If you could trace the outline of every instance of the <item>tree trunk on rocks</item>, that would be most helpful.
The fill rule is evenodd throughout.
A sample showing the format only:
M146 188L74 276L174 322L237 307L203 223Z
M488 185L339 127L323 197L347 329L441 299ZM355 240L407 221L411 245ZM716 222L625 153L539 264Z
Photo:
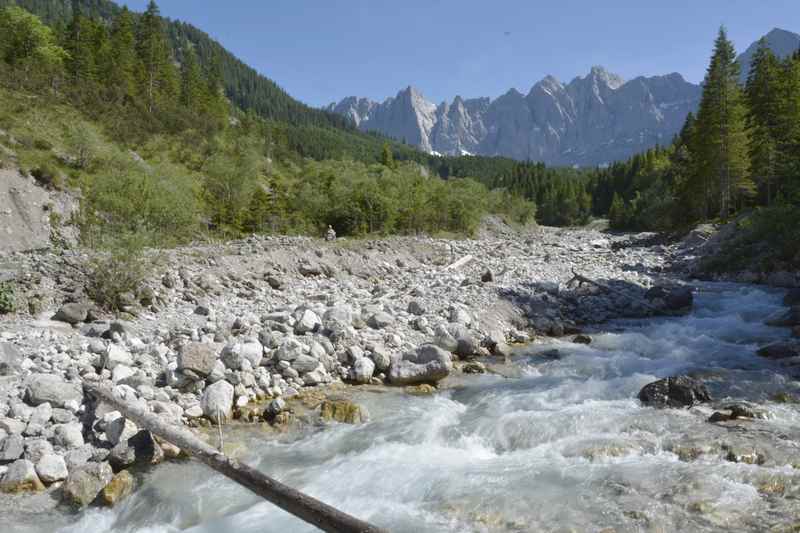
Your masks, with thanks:
M149 413L140 407L116 397L110 390L97 384L84 383L85 390L99 399L110 404L126 417L132 420L140 427L179 447L193 457L286 511L324 531L340 533L389 533L384 530L360 520L272 479L258 471L233 459L229 458L195 436L187 429L175 426Z

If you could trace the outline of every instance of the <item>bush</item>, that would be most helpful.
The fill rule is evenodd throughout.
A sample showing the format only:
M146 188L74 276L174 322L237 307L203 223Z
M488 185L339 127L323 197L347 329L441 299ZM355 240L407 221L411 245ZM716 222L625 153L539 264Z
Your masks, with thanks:
M52 188L60 191L64 185L63 179L60 172L54 167L45 163L31 170L30 173L33 178L44 187Z
M14 287L9 283L0 283L0 314L7 314L13 312L16 304L14 294Z
M129 303L129 295L136 295L151 272L153 267L152 261L145 256L144 243L141 237L131 235L119 239L111 249L94 259L90 264L87 282L87 294L99 307L113 311L122 310L125 305Z

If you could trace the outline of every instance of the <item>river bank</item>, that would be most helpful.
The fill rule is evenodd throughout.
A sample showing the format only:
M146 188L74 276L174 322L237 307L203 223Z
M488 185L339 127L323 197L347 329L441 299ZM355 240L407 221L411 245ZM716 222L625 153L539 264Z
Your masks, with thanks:
M642 244L631 236L611 236L594 231L541 228L521 234L494 221L476 241L412 238L327 243L305 238L253 238L238 242L165 251L143 295L135 295L125 321L95 320L81 293L82 256L32 253L13 257L28 294L49 293L39 304L45 308L39 315L4 318L1 330L5 368L0 395L4 483L13 491L47 488L50 506L65 498L78 508L89 504L115 474L176 455L180 452L154 440L116 413L83 395L80 380L108 382L120 395L178 423L201 427L228 417L281 425L292 417L284 400L341 382L413 386L435 382L463 371L484 372L488 356L509 357L513 346L540 336L560 337L611 319L645 317L681 310L657 285L671 286L680 281L671 270L680 245ZM570 282L576 272L613 290ZM8 485L9 470L16 476L22 471L22 484ZM314 411L322 404L317 398L309 403ZM60 309L61 321L49 320Z

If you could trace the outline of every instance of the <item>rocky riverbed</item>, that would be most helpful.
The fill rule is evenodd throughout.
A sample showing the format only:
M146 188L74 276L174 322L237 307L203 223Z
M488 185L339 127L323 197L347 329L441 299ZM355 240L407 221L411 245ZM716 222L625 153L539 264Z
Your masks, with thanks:
M13 494L47 493L33 508L60 500L78 508L97 503L112 505L131 492L135 480L129 471L180 456L181 451L142 430L111 407L95 401L83 391L82 382L99 382L112 388L117 396L178 424L201 427L222 423L264 422L278 429L292 423L302 402L308 410L342 422L359 422L369 413L343 398L326 398L326 391L354 385L406 387L408 393L426 393L442 380L457 373L482 373L510 354L513 346L541 337L574 337L584 328L607 320L684 313L692 306L692 293L682 282L686 243L662 244L646 236L615 236L595 231L540 228L520 233L492 220L476 240L393 238L370 241L339 240L331 243L309 238L255 237L236 242L153 252L158 267L138 291L125 296L125 312L114 318L95 308L85 296L86 256L74 251L7 254L0 261L0 275L14 280L27 313L3 317L0 326L0 490ZM18 510L21 496L1 499Z

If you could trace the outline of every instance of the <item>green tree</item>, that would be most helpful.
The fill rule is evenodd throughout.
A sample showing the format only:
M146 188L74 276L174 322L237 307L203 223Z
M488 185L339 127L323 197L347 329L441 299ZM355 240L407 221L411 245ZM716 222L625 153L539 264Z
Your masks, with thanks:
M747 124L750 137L749 152L753 176L761 187L767 205L771 204L775 185L777 158L777 135L780 118L780 94L779 90L780 76L780 63L768 46L766 39L762 38L759 42L758 48L752 60L745 91L748 105Z
M16 6L10 6L0 11L0 59L11 68L12 74L19 82L26 83L38 78L53 86L63 70L64 63L68 57L67 52L61 47L57 45L55 37L51 29L46 26L35 16Z
M391 148L388 142L383 144L381 155L381 164L389 168L394 168L395 166L394 157Z
M704 201L704 215L708 216L714 206L718 207L721 218L726 219L734 206L734 190L742 194L751 189L749 174L748 142L745 121L744 97L738 83L739 67L733 45L728 39L724 28L720 28L711 61L706 74L697 121L693 152L697 166L695 176L703 181Z
M618 193L614 193L614 194L608 214L610 226L615 229L619 229L625 227L625 205Z
M124 7L122 11L114 20L111 33L111 61L106 82L108 87L118 99L134 99L136 91L136 68L137 62L135 25L133 17L128 8Z
M181 90L180 99L181 105L196 111L200 104L202 103L205 96L205 86L200 66L197 60L196 54L191 46L187 43L183 51L183 61L181 67Z
M176 76L170 46L168 42L163 20L160 15L159 9L155 2L151 0L146 10L139 19L137 49L140 66L140 76L141 91L145 98L148 111L152 113L158 108L169 103L176 95Z

